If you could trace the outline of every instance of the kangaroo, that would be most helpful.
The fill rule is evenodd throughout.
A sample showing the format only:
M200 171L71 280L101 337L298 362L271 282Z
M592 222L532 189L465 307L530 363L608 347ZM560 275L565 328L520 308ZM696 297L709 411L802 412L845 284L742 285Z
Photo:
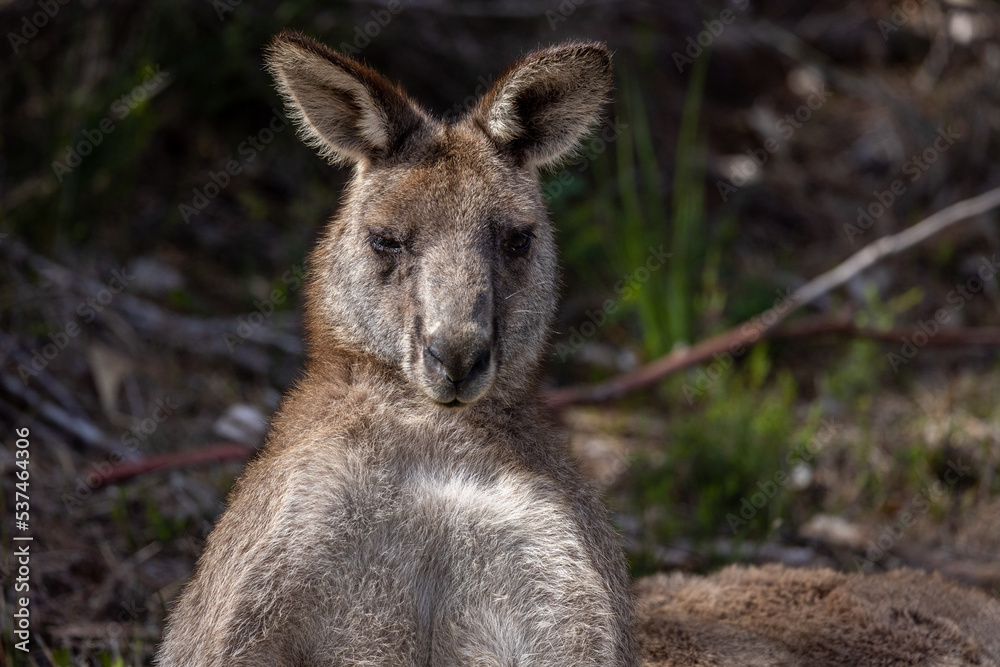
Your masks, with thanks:
M433 118L397 87L369 68L295 32L283 32L267 48L266 62L302 138L332 163L354 167L341 207L309 257L305 304L308 356L304 374L273 420L264 449L240 477L171 618L157 660L160 667L335 665L636 665L633 600L624 553L598 492L582 479L568 457L568 444L539 412L539 371L556 305L557 261L553 235L537 173L568 155L595 122L612 86L611 55L601 44L569 43L533 52L508 69L467 115L450 123Z

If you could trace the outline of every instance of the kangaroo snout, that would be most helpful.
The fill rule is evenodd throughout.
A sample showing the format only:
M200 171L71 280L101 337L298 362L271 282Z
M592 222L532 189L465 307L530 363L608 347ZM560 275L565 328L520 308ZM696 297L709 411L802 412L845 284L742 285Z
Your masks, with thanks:
M490 350L487 346L479 350L472 348L465 348L448 345L449 341L434 340L428 342L424 349L424 364L429 375L442 374L449 380L457 385L473 379L488 368L490 359Z
M491 332L476 326L476 331L463 335L452 332L437 332L425 337L422 352L422 371L425 389L434 400L440 403L450 404L455 402L468 403L480 398L492 384L495 367L493 361Z
M499 356L494 344L494 287L488 261L475 241L459 238L452 238L427 253L427 266L421 279L420 308L412 352L414 379L423 392L438 403L452 406L474 402L484 396L493 385Z

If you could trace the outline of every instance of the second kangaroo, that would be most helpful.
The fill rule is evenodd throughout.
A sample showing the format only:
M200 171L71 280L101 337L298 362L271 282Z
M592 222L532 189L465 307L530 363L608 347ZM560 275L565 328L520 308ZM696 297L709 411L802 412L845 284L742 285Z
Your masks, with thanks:
M567 444L540 412L537 381L556 305L556 251L537 172L566 156L594 122L612 84L610 54L598 44L572 43L533 52L501 75L475 108L454 123L437 120L376 72L296 33L282 33L270 45L267 62L302 137L325 157L355 170L338 216L329 223L309 261L306 309L309 356L304 376L276 414L264 451L244 472L210 538L195 575L174 609L157 663L164 667L200 665L636 665L632 597L624 553L598 493L584 482L568 458Z

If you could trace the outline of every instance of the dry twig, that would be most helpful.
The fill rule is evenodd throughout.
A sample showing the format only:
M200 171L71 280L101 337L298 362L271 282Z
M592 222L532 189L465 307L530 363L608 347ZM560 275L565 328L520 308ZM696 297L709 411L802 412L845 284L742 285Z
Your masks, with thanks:
M187 450L169 454L149 456L140 461L121 464L101 479L102 486L119 483L140 475L155 471L169 470L184 467L233 461L245 461L256 453L256 449L233 442L220 442L201 447L195 450Z
M843 284L883 259L903 252L955 224L986 212L1000 205L1000 188L995 188L976 197L960 201L934 214L906 230L874 241L837 266L815 278L793 292L784 303L782 310L772 309L727 331L692 346L678 349L635 370L595 385L565 388L546 393L545 399L548 405L558 409L572 404L602 402L648 386L671 374L710 359L713 355L735 350L743 351L768 335L791 314Z

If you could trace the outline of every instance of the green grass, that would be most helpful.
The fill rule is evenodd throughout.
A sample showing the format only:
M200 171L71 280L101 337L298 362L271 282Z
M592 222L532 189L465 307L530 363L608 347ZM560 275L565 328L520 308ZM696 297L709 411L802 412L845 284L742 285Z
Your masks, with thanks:
M734 366L724 371L694 407L672 416L662 450L645 457L633 467L634 512L644 517L643 534L660 545L681 536L704 540L719 536L755 540L768 538L782 522L790 519L788 481L792 466L785 457L789 451L808 442L818 431L819 412L798 424L793 411L797 392L789 372L772 372L766 347L758 346L740 369ZM681 381L667 383L676 403L683 404ZM766 503L756 496L764 492Z
M657 157L647 104L635 75L626 71L621 77L613 126L619 130L614 140L587 142L581 158L550 177L545 186L554 220L563 232L560 239L567 271L583 291L614 299L622 306L609 318L613 325L623 326L647 359L665 354L678 344L689 344L702 333L698 322L705 314L720 313L726 300L719 278L724 234L710 241L704 207L705 143L698 127L708 57L699 59L692 73L678 136L672 184L667 188L668 178ZM661 267L648 262L659 247L671 255ZM620 289L622 278L636 277L631 289Z
M859 338L837 347L836 356L808 377L809 386L798 386L788 368L775 368L767 346L762 343L724 369L721 363L708 364L664 381L661 399L669 413L662 441L653 449L647 447L632 465L617 502L624 514L639 517L643 542L632 556L633 571L639 575L658 569L657 549L682 538L692 540L706 567L739 559L739 553L713 554L713 542L722 537L749 546L762 541L778 541L819 512L872 522L887 521L922 505L915 500L935 490L923 513L936 524L973 503L986 480L975 463L957 483L948 464L952 459L990 461L991 441L979 442L964 429L970 415L981 422L996 420L996 405L960 399L965 409L948 411L956 421L942 433L940 417L900 404L901 396L886 404L886 345ZM856 319L859 325L890 329L898 316L919 304L924 296L917 289L883 300L872 289ZM798 490L790 477L800 463L818 481ZM1000 487L994 476L987 493ZM796 450L810 455L789 457Z
M696 61L685 101L678 138L671 198L668 202L662 187L663 175L657 160L647 112L637 84L631 76L623 77L621 94L622 118L629 128L617 143L616 159L619 206L616 217L620 233L619 260L626 271L643 266L650 255L650 247L664 246L671 255L664 270L653 273L637 292L632 306L639 320L643 350L649 358L667 353L677 344L689 343L696 333L695 320L697 307L705 304L697 285L704 272L705 245L704 180L705 146L699 131L699 117L708 57Z

